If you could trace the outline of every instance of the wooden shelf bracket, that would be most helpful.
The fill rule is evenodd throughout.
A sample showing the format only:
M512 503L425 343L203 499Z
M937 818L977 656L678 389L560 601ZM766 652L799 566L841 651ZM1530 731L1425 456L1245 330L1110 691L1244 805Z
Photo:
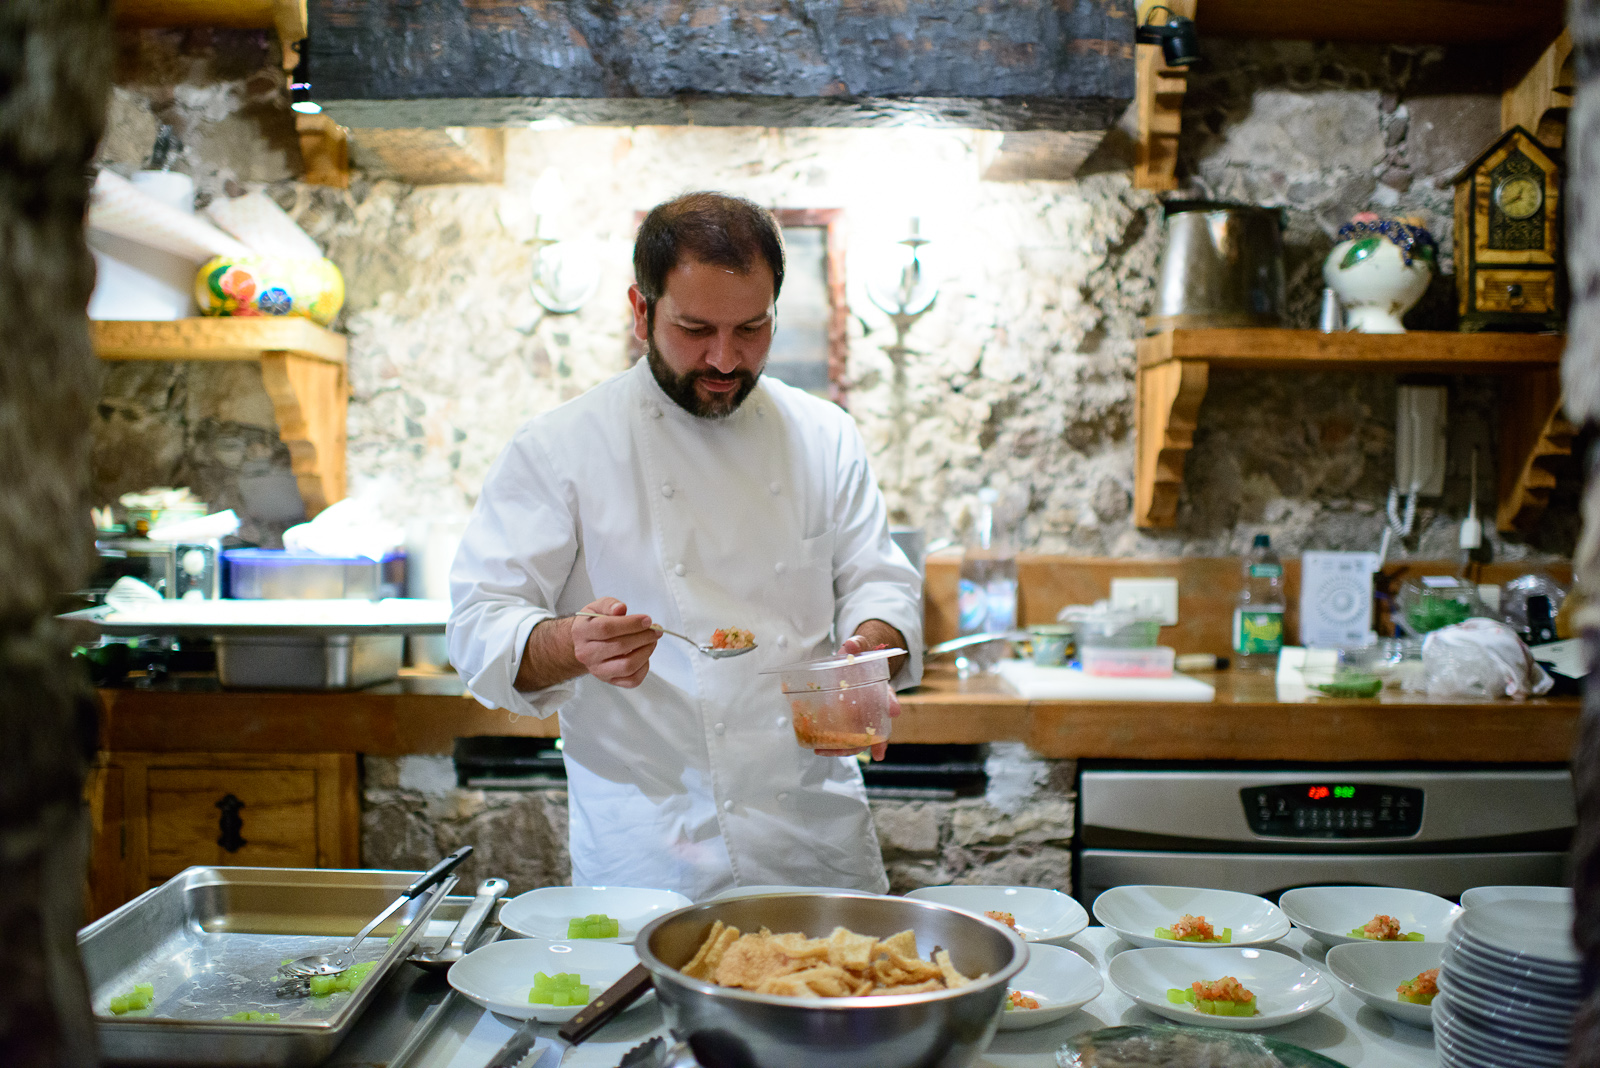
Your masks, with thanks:
M1192 446L1200 407L1208 386L1209 364L1202 360L1173 360L1151 367L1139 366L1136 375L1136 437L1135 524L1140 527L1170 527L1175 525L1186 457Z
M1558 371L1548 371L1507 381L1502 396L1497 527L1501 532L1527 531L1546 508L1557 480L1550 461L1570 455L1577 428L1563 416L1563 395Z

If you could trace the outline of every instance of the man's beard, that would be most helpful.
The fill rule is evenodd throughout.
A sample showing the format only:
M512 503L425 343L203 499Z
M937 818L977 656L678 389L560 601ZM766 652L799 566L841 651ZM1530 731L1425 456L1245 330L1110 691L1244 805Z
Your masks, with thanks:
M741 368L727 375L709 370L696 370L680 375L672 370L661 355L654 341L652 327L647 344L647 360L654 377L661 389L684 410L697 417L711 419L726 418L739 408L757 384L757 375ZM717 381L736 380L740 383L737 389L726 393L714 393L706 400L695 389L696 382L702 379Z

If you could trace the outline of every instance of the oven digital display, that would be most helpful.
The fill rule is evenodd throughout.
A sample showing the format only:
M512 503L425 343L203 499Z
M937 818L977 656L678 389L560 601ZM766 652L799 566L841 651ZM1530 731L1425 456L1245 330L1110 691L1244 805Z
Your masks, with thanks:
M1239 794L1251 832L1267 837L1341 839L1413 837L1420 832L1424 797L1421 789L1387 785L1316 782L1297 784L1279 784L1244 788Z

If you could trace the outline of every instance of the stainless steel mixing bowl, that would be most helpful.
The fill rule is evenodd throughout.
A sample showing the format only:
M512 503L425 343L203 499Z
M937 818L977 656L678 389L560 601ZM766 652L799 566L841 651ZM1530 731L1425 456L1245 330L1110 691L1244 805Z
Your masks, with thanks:
M901 898L833 893L761 895L704 903L662 916L643 928L634 945L650 973L672 1034L689 1042L704 1068L961 1068L974 1062L993 1035L1010 980L1027 964L1027 943L1005 925L934 903ZM690 960L717 919L748 933L767 927L775 933L800 931L811 937L827 937L837 925L882 939L909 928L915 932L921 956L930 960L936 946L948 950L956 970L979 979L959 989L921 994L815 999L764 995L687 978L676 969Z

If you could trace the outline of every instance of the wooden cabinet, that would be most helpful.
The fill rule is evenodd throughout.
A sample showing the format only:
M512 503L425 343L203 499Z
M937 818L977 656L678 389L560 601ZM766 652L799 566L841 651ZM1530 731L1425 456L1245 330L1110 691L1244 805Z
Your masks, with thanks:
M356 756L349 753L252 754L119 752L103 755L90 776L87 792L93 830L89 896L91 919L191 866L352 867L359 863L359 798Z

